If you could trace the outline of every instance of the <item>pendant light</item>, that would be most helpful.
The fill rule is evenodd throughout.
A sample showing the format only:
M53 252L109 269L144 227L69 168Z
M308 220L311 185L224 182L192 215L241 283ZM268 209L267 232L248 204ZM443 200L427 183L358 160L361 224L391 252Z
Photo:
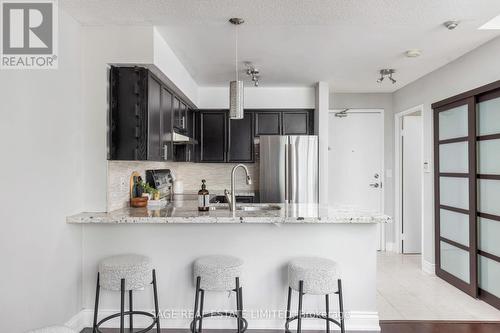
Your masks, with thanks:
M243 81L239 80L238 75L238 35L237 26L243 24L244 20L240 18L232 18L228 21L232 24L236 26L235 37L235 68L236 80L230 82L230 94L229 98L230 112L230 119L243 119L244 115L244 110L243 112L244 104L244 86Z

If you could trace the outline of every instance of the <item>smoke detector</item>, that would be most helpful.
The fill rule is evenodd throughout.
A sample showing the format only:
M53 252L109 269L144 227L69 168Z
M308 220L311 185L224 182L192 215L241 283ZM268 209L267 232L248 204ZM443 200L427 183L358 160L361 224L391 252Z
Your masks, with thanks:
M421 50L417 49L410 49L405 52L405 56L409 58L413 58L418 57L422 54Z
M458 26L460 22L456 20L450 20L443 23L443 25L449 30L454 30Z

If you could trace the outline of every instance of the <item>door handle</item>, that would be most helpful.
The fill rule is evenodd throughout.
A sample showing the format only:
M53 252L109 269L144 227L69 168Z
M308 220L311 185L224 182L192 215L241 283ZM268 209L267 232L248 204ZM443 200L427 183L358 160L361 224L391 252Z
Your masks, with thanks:
M378 188L379 188L380 184L379 186L379 183L372 183L368 185L371 187Z
M289 203L289 179L289 146L286 142L284 146L285 148L285 202L288 203Z

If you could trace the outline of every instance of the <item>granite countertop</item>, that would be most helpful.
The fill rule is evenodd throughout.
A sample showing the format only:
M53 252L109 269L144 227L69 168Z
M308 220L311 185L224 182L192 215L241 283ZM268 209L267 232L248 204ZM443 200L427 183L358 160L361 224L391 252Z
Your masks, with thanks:
M196 201L180 201L171 203L161 208L148 207L140 208L125 208L106 213L82 213L67 217L67 223L86 224L159 224L191 223L208 224L261 223L288 224L315 223L319 224L350 223L359 223L363 224L374 223L386 223L391 221L390 216L361 210L346 206L329 206L314 204L237 204L237 208L243 206L248 207L271 206L272 210L245 211L239 210L235 212L230 211L227 204L213 204L209 212L198 212Z

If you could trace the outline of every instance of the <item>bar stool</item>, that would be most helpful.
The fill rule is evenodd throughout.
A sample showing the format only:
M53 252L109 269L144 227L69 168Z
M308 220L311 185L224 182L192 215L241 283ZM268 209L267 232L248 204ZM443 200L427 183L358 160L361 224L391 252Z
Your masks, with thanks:
M198 258L194 263L194 279L196 287L193 317L190 327L192 333L201 333L203 318L218 316L232 317L237 318L237 333L243 333L249 325L242 315L243 311L242 288L240 285L240 280L243 262L241 259L235 257L222 255L211 255ZM236 312L221 312L203 313L204 295L206 291L234 291L236 294L236 301L237 307Z
M100 326L104 323L114 318L120 317L120 333L124 333L124 317L128 315L130 330L133 331L133 315L141 315L150 317L153 320L151 325L144 329L136 332L139 333L149 332L156 324L157 333L160 333L160 321L158 303L156 275L155 271L152 267L151 258L141 255L131 254L108 257L100 262L97 277L96 293L93 326L93 333L101 333ZM119 291L121 295L120 312L106 317L97 323L100 287L106 290L115 291ZM133 311L133 291L141 290L149 284L153 284L155 314L143 311ZM127 290L129 294L129 311L125 311L125 293Z
M340 280L337 276L337 263L328 259L313 257L302 257L293 259L288 265L288 278L289 282L287 306L285 329L286 332L290 332L289 327L290 322L297 320L297 333L301 333L301 328L302 318L317 318L326 320L326 332L330 333L330 322L339 326L342 333L345 332L341 278ZM326 315L312 314L302 313L302 303L304 294L321 295L325 295L326 311ZM333 319L329 317L329 294L339 294L340 321ZM290 313L292 289L298 292L299 296L298 305L298 311L296 316L290 317Z

